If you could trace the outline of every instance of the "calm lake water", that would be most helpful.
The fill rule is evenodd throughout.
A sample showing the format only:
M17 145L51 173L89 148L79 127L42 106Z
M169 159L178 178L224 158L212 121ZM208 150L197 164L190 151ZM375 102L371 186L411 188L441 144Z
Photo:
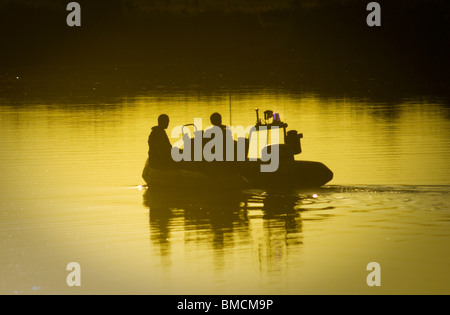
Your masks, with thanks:
M255 87L231 90L232 125L249 126L255 123L255 108L274 110L293 128L304 134L302 141L303 153L296 158L324 162L336 175L328 185L316 190L294 191L246 191L240 196L198 196L157 194L145 188L141 174L147 154L147 137L159 114L166 113L171 118L170 128L201 118L208 123L211 112L220 111L226 124L230 123L230 95L227 88L213 91L172 89L162 87L137 96L109 98L95 95L83 98L0 98L0 169L1 173L0 230L0 293L5 294L289 294L450 294L450 108L447 100L434 97L388 98L376 101L361 97L334 97ZM67 287L68 262L79 262L82 272L81 287ZM381 267L381 287L368 287L366 265L377 261Z

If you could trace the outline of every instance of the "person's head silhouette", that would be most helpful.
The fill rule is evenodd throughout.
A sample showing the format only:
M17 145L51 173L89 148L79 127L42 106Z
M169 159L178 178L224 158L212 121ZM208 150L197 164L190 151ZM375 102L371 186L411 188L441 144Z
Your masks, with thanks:
M217 112L213 113L210 117L210 120L212 124L212 125L221 127L222 125L222 116L218 113Z
M169 116L165 114L161 114L158 118L158 126L164 129L166 129L168 127L169 123Z

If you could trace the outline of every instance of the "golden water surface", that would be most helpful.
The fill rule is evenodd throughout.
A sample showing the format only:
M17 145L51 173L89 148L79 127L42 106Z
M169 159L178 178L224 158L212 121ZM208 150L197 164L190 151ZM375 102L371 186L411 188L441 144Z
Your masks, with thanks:
M150 294L369 294L450 293L449 249L450 243L450 110L445 101L424 97L377 101L361 98L332 97L259 88L231 90L219 89L214 91L169 89L163 87L141 95L116 98L96 97L51 99L21 98L0 99L0 219L0 294L108 294L127 293ZM255 108L277 112L290 127L304 134L302 141L303 152L297 159L320 161L334 171L334 179L321 189L300 191L247 191L244 196L199 196L158 194L146 189L141 174L147 154L147 137L159 114L165 113L170 116L170 129L201 117L206 124L214 111L222 113L225 124L246 127L255 123ZM78 262L81 267L81 287L69 287L66 282L68 262ZM366 265L377 261L381 267L381 287L368 287Z

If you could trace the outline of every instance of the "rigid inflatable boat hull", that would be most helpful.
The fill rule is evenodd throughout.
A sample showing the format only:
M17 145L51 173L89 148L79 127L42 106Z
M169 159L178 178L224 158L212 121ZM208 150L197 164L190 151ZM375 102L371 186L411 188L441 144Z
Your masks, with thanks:
M224 163L211 164L207 162L194 162L183 164L187 167L181 167L177 169L156 169L151 167L146 163L142 175L148 186L153 189L174 190L196 190L200 191L211 190L227 191L228 190L238 190L246 188L256 188L289 187L295 188L308 187L310 188L322 186L332 180L333 174L331 170L322 163L311 161L294 161L280 165L278 171L272 172L261 172L261 162L237 162L228 164Z

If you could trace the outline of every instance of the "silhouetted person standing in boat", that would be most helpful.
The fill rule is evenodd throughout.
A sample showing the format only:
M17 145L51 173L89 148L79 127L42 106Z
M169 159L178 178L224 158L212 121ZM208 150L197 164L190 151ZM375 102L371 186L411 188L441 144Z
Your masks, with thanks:
M163 114L158 117L158 126L153 127L148 139L148 143L149 147L148 156L149 165L154 168L169 168L173 167L175 163L172 158L171 154L171 150L172 146L168 137L165 130L169 124L169 118L167 114Z

